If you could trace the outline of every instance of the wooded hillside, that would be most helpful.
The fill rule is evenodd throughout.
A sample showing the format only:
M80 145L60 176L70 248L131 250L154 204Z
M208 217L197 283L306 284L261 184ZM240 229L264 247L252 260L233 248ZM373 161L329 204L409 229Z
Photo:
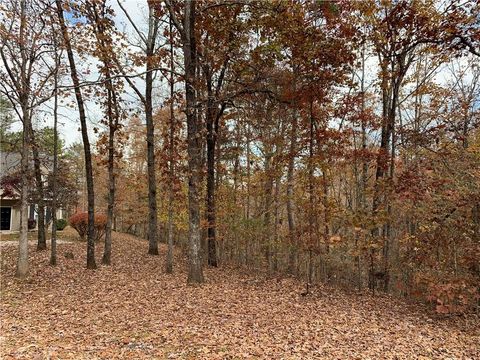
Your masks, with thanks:
M148 262L148 271L178 275L183 257L174 257L175 250L187 258L184 283L211 286L219 278L235 279L235 269L300 282L302 298L335 291L347 291L415 303L441 315L479 318L480 291L480 3L474 0L419 1L201 0L159 0L130 3L119 0L0 0L1 69L0 73L1 151L21 153L21 163L15 172L2 171L0 185L3 195L19 194L14 207L21 213L16 278L29 280L32 255L28 250L28 230L37 229L37 251L49 249L51 266L63 266L65 259L56 244L67 221L85 242L87 269L115 276L117 266L144 267L134 261ZM112 238L123 232L146 240L131 242L149 257L130 258ZM56 219L58 208L69 212L69 219ZM14 272L11 257L2 271ZM293 292L291 282L286 280L284 292ZM18 284L17 292L28 291Z

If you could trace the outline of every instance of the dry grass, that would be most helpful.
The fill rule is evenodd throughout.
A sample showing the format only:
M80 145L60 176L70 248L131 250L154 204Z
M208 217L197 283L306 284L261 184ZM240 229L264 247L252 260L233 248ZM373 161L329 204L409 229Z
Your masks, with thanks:
M72 227L68 226L62 231L57 231L57 239L68 240L73 241L80 240L78 234ZM0 234L0 241L18 241L19 237L19 233L17 232L15 233L5 233ZM28 241L37 241L38 234L36 230L28 232ZM50 230L46 232L46 239L49 240L51 239L51 232Z

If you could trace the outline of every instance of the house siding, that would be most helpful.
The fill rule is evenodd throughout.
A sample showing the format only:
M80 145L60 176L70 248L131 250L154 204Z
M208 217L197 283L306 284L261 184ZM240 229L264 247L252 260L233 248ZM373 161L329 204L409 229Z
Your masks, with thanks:
M11 215L10 230L4 230L1 232L18 231L20 230L20 204L18 200L5 199L1 199L0 202L0 206L5 207L11 207Z

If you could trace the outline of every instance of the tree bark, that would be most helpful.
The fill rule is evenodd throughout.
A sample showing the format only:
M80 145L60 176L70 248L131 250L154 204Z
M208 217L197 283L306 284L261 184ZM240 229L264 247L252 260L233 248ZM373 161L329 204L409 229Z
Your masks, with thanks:
M246 202L245 217L248 221L250 218L250 213L251 191L251 157L250 140L251 142L250 135L251 137L249 125L247 122L246 129L246 157L247 165L246 163L247 181L247 195Z
M279 199L281 183L281 177L279 172L275 177L274 198L274 221L273 242L271 250L272 264L271 268L274 273L278 270L278 259L279 237L279 229L281 225L280 218L280 199Z
M309 208L308 220L309 228L308 233L309 233L308 256L309 256L308 265L308 269L307 292L308 293L309 286L311 286L312 280L313 268L312 251L315 244L314 224L315 214L314 215L315 207L314 180L314 161L313 157L314 153L314 128L313 105L313 100L310 103L310 114L309 139L308 146L309 150L308 165L308 186Z
M215 150L216 146L218 125L216 127L215 124L216 112L214 108L214 102L210 95L211 89L209 89L209 96L207 108L206 126L207 128L207 207L206 211L207 227L208 266L217 267L216 244L216 223L215 186Z
M250 138L250 130L249 125L247 122L245 131L246 133L246 168L247 182L246 186L247 190L244 217L248 222L250 219L250 213L251 191L251 161ZM251 249L253 241L247 237L245 239L245 248L246 258L245 260L247 267L250 263L250 257Z
M289 257L288 272L292 274L295 273L297 259L298 255L298 248L295 221L293 211L293 192L294 182L293 180L296 151L297 131L297 109L294 107L291 126L289 155L287 173L287 218L288 222L290 247Z
M185 76L186 107L187 133L188 171L189 169L188 184L189 232L189 258L188 283L201 283L204 281L201 257L200 215L199 198L199 184L201 167L201 148L200 133L201 127L198 121L196 107L196 93L195 88L197 53L195 35L195 15L196 1L194 0L185 3L185 8L183 30L183 45Z
M47 248L46 242L45 219L45 209L44 192L40 158L39 153L38 147L39 147L38 139L35 139L35 134L30 120L30 140L32 149L34 169L34 173L36 186L36 192L38 209L37 238L37 251L46 250Z
M28 272L28 186L29 159L30 143L29 135L30 123L29 109L25 106L22 106L23 122L23 142L21 162L21 195L20 224L19 251L16 272L16 277L21 279L25 278ZM23 9L25 5L22 1Z
M271 232L272 231L271 224L271 216L273 201L273 175L271 174L272 170L271 162L272 158L272 152L271 147L269 144L267 149L265 149L265 173L264 196L265 200L264 207L264 236L265 256L270 270L272 268L271 264L272 246L271 241L272 237Z
M109 137L108 148L108 185L109 191L108 195L107 216L107 221L105 235L105 242L104 251L102 259L102 264L109 265L111 264L112 236L112 229L114 212L115 190L114 158L114 142L115 134L118 123L118 115L117 111L112 109L112 107L117 109L116 96L115 91L112 87L111 80L107 90L108 104Z
M158 255L157 230L157 214L156 183L154 129L152 96L153 88L153 71L154 65L153 60L155 45L157 30L157 24L155 18L152 23L152 18L155 17L153 8L149 5L149 29L147 41L147 48L146 53L147 59L145 81L145 112L147 136L147 162L148 184L149 221L148 233L149 247L148 253L151 255Z
M57 239L56 235L57 229L57 220L56 216L57 206L57 185L58 163L58 134L57 130L58 124L58 77L55 73L54 84L55 89L54 100L54 105L53 112L54 124L53 128L54 134L53 165L52 184L52 223L51 246L50 265L55 266L57 263ZM58 65L58 56L57 58L57 67Z
M169 80L170 84L170 107L169 140L169 178L168 201L168 236L167 234L168 247L166 261L166 273L170 274L173 273L173 213L174 191L174 174L175 170L174 161L174 134L175 130L174 103L174 60L173 37L173 31L172 18L169 19L170 63L170 67L171 71Z

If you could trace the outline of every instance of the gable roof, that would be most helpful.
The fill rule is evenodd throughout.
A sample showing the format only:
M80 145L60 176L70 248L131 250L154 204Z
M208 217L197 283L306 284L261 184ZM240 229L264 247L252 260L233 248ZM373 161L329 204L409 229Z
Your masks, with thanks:
M5 177L16 173L18 174L21 170L21 161L22 157L20 152L0 152L0 180ZM15 188L10 189L10 191L6 191L4 188L0 187L0 198L11 199L16 199L20 197L19 191ZM42 174L46 174L49 170L44 164L43 159L41 159L41 170ZM33 170L33 160L30 156L29 161L29 165L30 171Z
M21 171L21 153L17 152L4 152L0 151L0 177L11 174L17 171ZM40 160L42 175L51 171L53 161L53 157L49 156L40 155ZM30 153L29 162L29 168L33 169L34 165L33 160Z
M0 152L0 168L1 176L4 176L12 173L16 171L20 170L21 164L21 155L20 153L10 152Z

